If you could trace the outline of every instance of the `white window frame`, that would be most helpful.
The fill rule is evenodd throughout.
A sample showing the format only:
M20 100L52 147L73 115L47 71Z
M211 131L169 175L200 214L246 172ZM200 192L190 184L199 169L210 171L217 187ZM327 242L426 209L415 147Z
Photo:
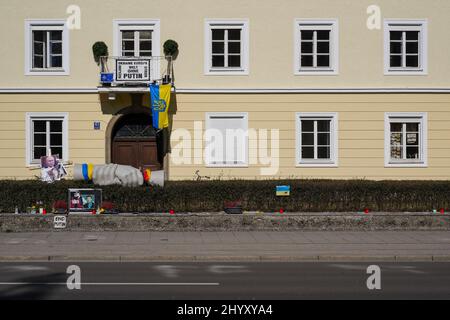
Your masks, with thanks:
M62 126L63 136L62 143L63 153L62 162L67 163L69 159L69 139L68 135L69 129L69 117L68 113L60 112L38 112L32 113L28 112L26 115L26 128L25 132L26 136L25 138L26 144L26 166L35 166L40 164L33 160L33 145L34 147L33 138L33 127L32 125L34 120L62 120L63 122Z
M249 75L249 19L205 19L204 34L204 75ZM218 68L212 68L212 29L215 27L222 27L225 29L241 29L241 68L232 67Z
M160 20L158 19L115 19L113 22L113 37L114 41L113 50L113 55L116 57L121 56L121 44L122 46L121 31L124 30L133 30L144 31L148 30L152 31L152 56L161 56L160 37Z
M214 116L223 117L242 117L244 125L243 129L245 133L244 140L245 145L243 146L244 150L244 161L240 163L232 164L218 164L212 163L212 161L209 157L210 155L205 151L205 161L206 167L225 168L231 168L248 167L248 161L249 155L248 147L249 149L248 126L248 112L206 112L205 115L205 130L214 129L211 123L210 118Z
M399 112L397 113L385 113L385 137L384 141L385 155L385 167L428 167L428 117L426 112ZM419 137L420 139L419 152L422 158L419 160L410 159L391 161L391 133L390 126L391 122L402 122L406 123L411 122L419 122Z
M122 44L121 30L137 30L141 31L150 30L152 31L152 56L156 57L161 56L160 33L160 19L114 19L113 22L113 57L120 57L122 52L121 48ZM151 79L158 79L161 77L160 72L161 72L160 59L155 59L151 61L151 66L152 72ZM143 56L142 59L150 59L150 56Z
M338 113L318 112L320 113L308 112L298 112L295 114L296 118L296 129L295 133L296 151L296 167L338 167ZM305 159L305 160L301 158L301 149L302 145L301 130L301 120L305 119L314 120L322 120L327 119L331 120L330 125L330 160L318 159L317 160Z
M384 19L384 75L428 75L428 19ZM419 68L396 68L390 68L390 31L419 31Z
M339 75L339 24L338 19L294 19L294 75ZM330 67L301 67L300 58L301 60L301 43L300 39L301 35L301 30L330 30Z
M58 19L49 19L47 20L25 20L25 70L24 74L28 76L64 76L70 74L70 64L69 57L70 59L69 31L66 20ZM56 68L52 69L48 68L42 69L33 69L33 30L58 31L62 31L62 68Z

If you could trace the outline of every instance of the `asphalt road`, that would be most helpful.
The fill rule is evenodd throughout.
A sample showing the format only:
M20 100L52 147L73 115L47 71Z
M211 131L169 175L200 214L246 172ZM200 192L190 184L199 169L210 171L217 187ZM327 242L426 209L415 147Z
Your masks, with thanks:
M272 300L285 299L291 300L304 299L450 299L450 263L439 262L403 263L364 262L360 263L333 262L320 262L290 263L286 262L224 263L116 262L41 262L0 263L0 299L148 299L152 300L191 299L235 300L264 299ZM381 273L381 290L368 290L367 285L367 268L371 265L379 265ZM67 268L71 265L80 266L80 275L81 289L68 289L67 284L68 278L72 276L69 282L73 285L77 280L73 273L67 274Z

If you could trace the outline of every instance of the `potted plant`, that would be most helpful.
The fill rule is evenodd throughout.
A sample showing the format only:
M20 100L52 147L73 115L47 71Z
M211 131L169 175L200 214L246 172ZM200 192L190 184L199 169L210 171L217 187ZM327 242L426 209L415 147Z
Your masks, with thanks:
M94 59L96 62L100 67L101 82L105 84L109 84L112 83L113 79L113 73L110 73L108 68L107 61L109 52L108 51L108 47L104 42L100 41L96 42L95 42L92 48Z
M173 79L173 61L178 55L179 50L178 48L178 44L176 41L169 39L164 42L163 48L166 60L168 61L167 73L164 77L163 82L166 83L170 83Z

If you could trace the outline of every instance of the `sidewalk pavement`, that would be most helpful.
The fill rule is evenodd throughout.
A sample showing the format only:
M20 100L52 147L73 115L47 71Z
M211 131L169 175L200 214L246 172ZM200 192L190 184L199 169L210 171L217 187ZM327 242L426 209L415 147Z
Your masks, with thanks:
M183 261L354 261L368 260L395 261L450 261L450 232L442 231L395 231L347 232L315 231L269 232L258 231L238 232L78 232L57 231L53 232L17 233L0 233L0 261Z

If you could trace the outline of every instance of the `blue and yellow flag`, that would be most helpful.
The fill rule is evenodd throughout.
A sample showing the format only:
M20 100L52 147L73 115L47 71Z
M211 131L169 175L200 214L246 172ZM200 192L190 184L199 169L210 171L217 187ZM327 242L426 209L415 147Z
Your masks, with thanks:
M157 129L162 129L168 127L169 125L168 111L170 103L171 86L170 84L162 85L151 84L150 86L151 106L153 123L153 127Z

